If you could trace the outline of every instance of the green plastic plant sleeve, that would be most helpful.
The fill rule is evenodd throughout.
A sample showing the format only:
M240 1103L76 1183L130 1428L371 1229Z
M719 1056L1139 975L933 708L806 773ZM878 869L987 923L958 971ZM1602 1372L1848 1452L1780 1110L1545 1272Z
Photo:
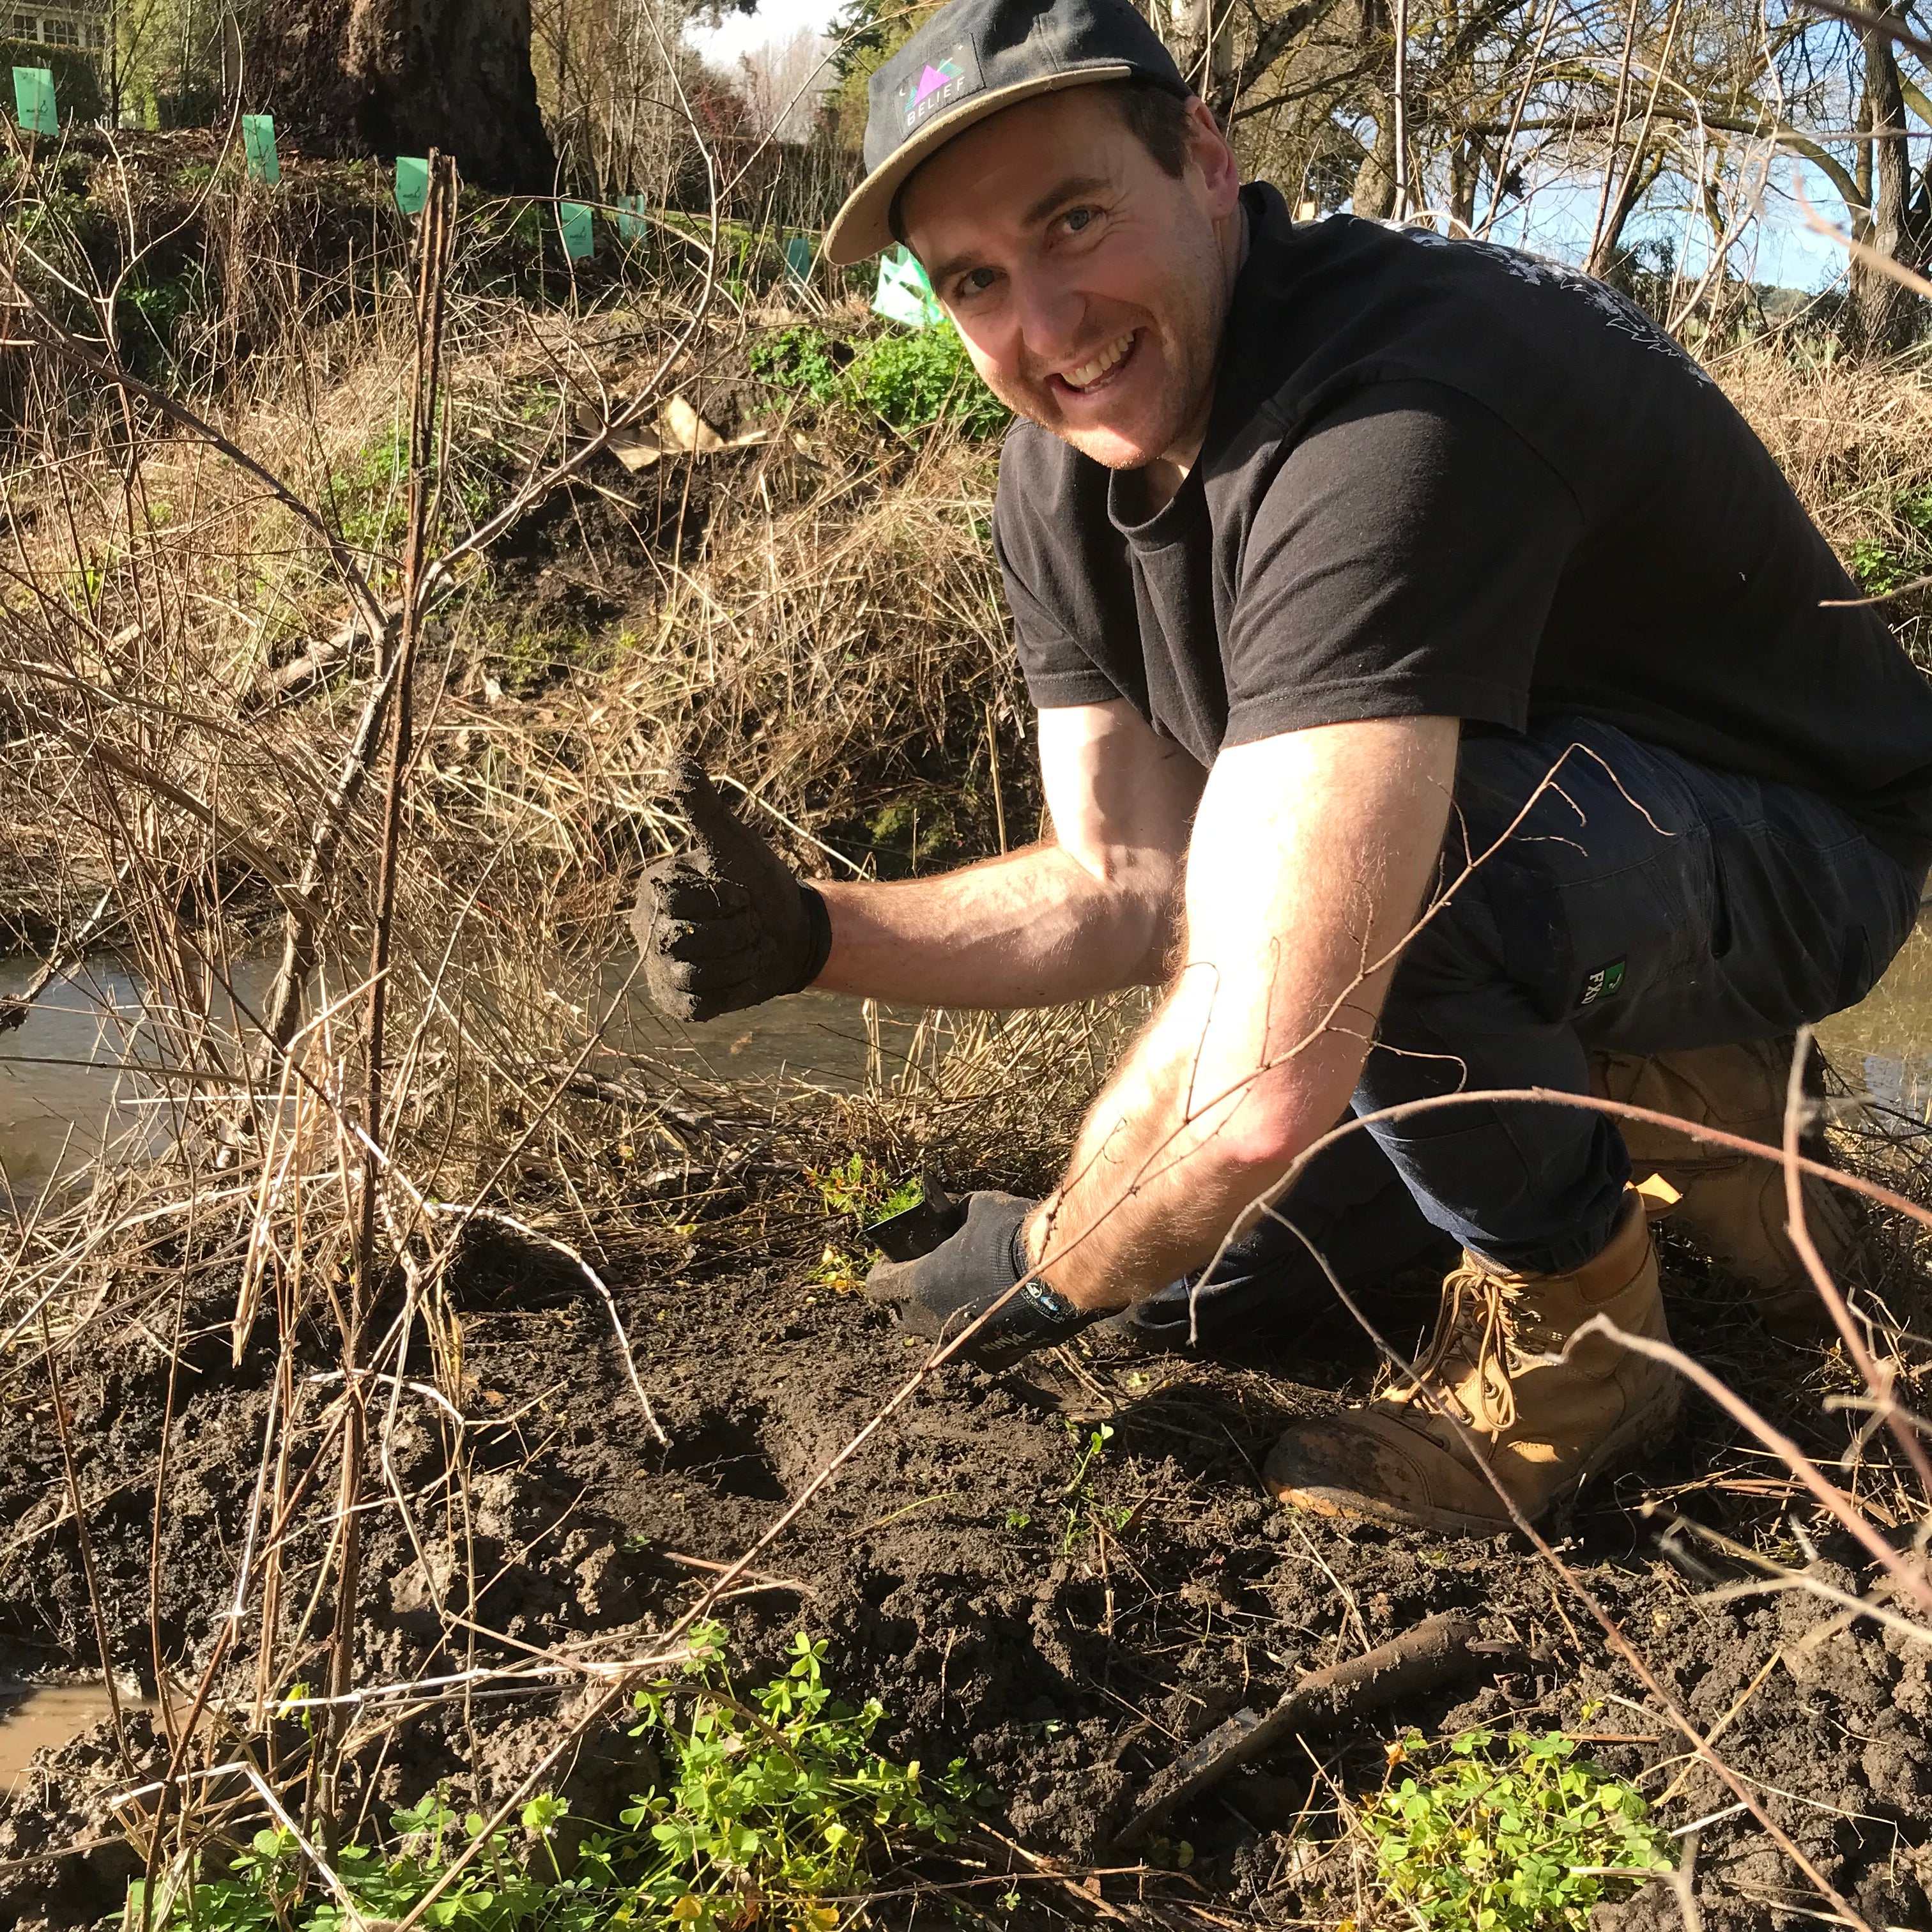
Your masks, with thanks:
M920 329L935 325L943 319L943 312L933 295L922 268L909 251L898 247L882 256L877 286L871 306L874 311L910 327Z
M279 183L280 172L273 119L272 115L243 115L242 125L248 173L251 176L272 186Z
M812 240L806 236L797 235L787 238L784 246L785 260L790 275L801 284L808 283L814 250Z
M398 157L395 164L394 197L399 210L406 214L421 213L426 202L428 181L428 163L426 158Z
M566 254L572 261L592 257L595 251L592 208L587 205L564 201L559 205L559 223Z
M620 195L616 198L616 226L620 240L628 243L643 239L646 226L644 217L644 197L641 195Z
M58 134L58 118L54 80L50 69L16 67L13 70L18 124L23 133L50 135Z

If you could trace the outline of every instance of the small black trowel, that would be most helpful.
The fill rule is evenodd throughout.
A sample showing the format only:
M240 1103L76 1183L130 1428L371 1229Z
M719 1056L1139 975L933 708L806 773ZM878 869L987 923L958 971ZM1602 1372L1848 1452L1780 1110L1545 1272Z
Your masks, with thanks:
M954 1201L938 1181L928 1175L920 1178L920 1198L913 1204L864 1228L865 1238L894 1262L911 1262L931 1252L962 1226L968 1210L964 1202Z

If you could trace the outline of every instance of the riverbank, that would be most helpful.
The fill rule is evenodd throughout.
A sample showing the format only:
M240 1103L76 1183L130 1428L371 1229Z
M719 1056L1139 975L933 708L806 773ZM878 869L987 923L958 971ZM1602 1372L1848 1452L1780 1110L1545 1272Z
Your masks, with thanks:
M44 432L5 477L18 581L1 594L0 906L36 956L106 952L140 992L122 1050L145 1068L127 1144L11 1196L0 1297L0 1681L113 1667L156 1707L59 1752L0 1808L0 1916L65 1928L112 1914L149 1846L156 1874L213 1872L281 1806L337 1843L446 1784L457 1814L554 1790L603 1822L662 1771L600 1700L633 1663L647 1680L698 1611L722 1618L748 1682L806 1630L842 1697L884 1706L878 1744L896 1764L970 1765L984 1816L969 1844L902 1847L836 1915L1137 1918L1168 1924L1400 1923L1360 1814L1411 1746L1484 1725L1564 1735L1656 1804L1713 1932L1782 1926L1820 1896L1726 1785L1687 1760L1674 1702L1819 1874L1874 1926L1932 1922L1924 1645L1805 1586L1870 1594L1883 1580L1730 1414L1701 1397L1644 1472L1586 1492L1551 1564L1533 1554L1288 1520L1264 1503L1254 1472L1285 1423L1373 1381L1374 1360L1340 1321L1281 1358L1142 1360L1096 1334L1005 1377L938 1370L860 1298L864 1210L922 1168L957 1184L1041 1189L1136 1007L858 1027L864 1070L852 1081L734 1078L732 1044L627 1035L625 909L640 866L678 838L660 793L673 754L692 748L801 870L908 876L1028 842L1042 818L988 532L998 440L938 343L909 355L850 305L644 262L544 292L502 274L502 234L460 238L448 278L422 601L400 760L387 681L406 538L417 328L401 224L349 298L273 337L294 352L149 370L206 429L118 400L51 350L28 373ZM1856 368L1786 344L1742 346L1717 366L1868 586L1894 590L1927 568L1932 394L1918 368ZM1221 1719L1444 1608L1468 1610L1498 1648L1477 1679L1243 1772L1192 1809L1151 1856L1111 1848L1132 1793ZM1844 1355L1773 1342L1727 1287L1676 1249L1672 1318L1682 1344L1834 1474L1882 1532L1906 1540L1921 1505ZM1878 1274L1858 1300L1879 1362L1910 1400L1932 1333L1921 1240L1877 1216ZM1916 1147L1846 1114L1843 1155L1926 1198ZM1675 1898L1656 1886L1597 1922L1674 1924ZM798 1897L744 1912L829 1932ZM1390 1339L1412 1341L1429 1310L1392 1300ZM290 944L310 967L276 991Z

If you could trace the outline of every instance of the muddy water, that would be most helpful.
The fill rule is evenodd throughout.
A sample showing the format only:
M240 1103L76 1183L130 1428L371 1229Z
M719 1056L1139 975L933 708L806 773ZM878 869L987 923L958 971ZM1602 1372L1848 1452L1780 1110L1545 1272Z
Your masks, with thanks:
M1821 1044L1840 1072L1856 1088L1862 1077L1864 1089L1879 1106L1924 1126L1932 1126L1932 913L1922 913L1919 925L1880 983L1862 1004L1825 1022L1818 1030Z
M26 1774L32 1754L39 1749L62 1746L112 1714L106 1688L98 1684L0 1686L0 1796L10 1790ZM123 1712L130 1708L128 1699L122 1698Z
M145 1077L137 1070L158 1060L141 987L106 958L90 962L46 990L23 1027L0 1034L0 1172L18 1196L38 1194L52 1174L118 1144L130 1152L163 1131L170 1083ZM613 963L580 990L602 1012L616 1002L603 1032L618 1055L642 1052L715 1079L757 1081L783 1073L846 1091L862 1084L871 1063L889 1077L911 1046L917 1015L882 1009L869 1024L862 1002L841 995L810 992L698 1025L668 1022L625 987L628 962ZM1880 985L1862 1005L1829 1020L1820 1029L1822 1042L1842 1073L1884 1107L1932 1126L1932 915L1928 915ZM0 958L0 997L20 991L34 975L33 962ZM248 1006L267 982L266 962L245 962L237 974L237 992Z
M165 1109L181 1084L148 1073L167 1057L157 1047L141 986L106 957L89 962L46 989L22 1027L0 1034L0 1172L17 1197L38 1195L56 1172L69 1172L110 1148L126 1157L166 1131ZM619 1056L644 1053L708 1078L752 1082L784 1074L844 1091L859 1088L873 1063L889 1078L910 1048L918 1016L880 1009L868 1022L863 1002L841 995L810 992L701 1024L682 1024L658 1016L636 992L625 992L628 961L608 965L591 984L571 989L609 1016L603 1036ZM236 992L242 1007L254 1010L270 975L266 961L245 961L236 972ZM0 997L22 991L37 970L33 962L0 958Z

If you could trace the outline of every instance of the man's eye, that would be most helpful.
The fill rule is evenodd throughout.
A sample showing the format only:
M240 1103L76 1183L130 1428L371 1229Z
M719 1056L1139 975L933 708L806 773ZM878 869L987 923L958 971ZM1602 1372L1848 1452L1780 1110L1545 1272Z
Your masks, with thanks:
M968 272L960 278L958 286L961 294L970 295L982 292L992 285L995 278L994 272L987 268L980 268Z
M1064 218L1070 231L1076 233L1082 231L1094 218L1097 211L1090 207L1081 207L1069 211Z

